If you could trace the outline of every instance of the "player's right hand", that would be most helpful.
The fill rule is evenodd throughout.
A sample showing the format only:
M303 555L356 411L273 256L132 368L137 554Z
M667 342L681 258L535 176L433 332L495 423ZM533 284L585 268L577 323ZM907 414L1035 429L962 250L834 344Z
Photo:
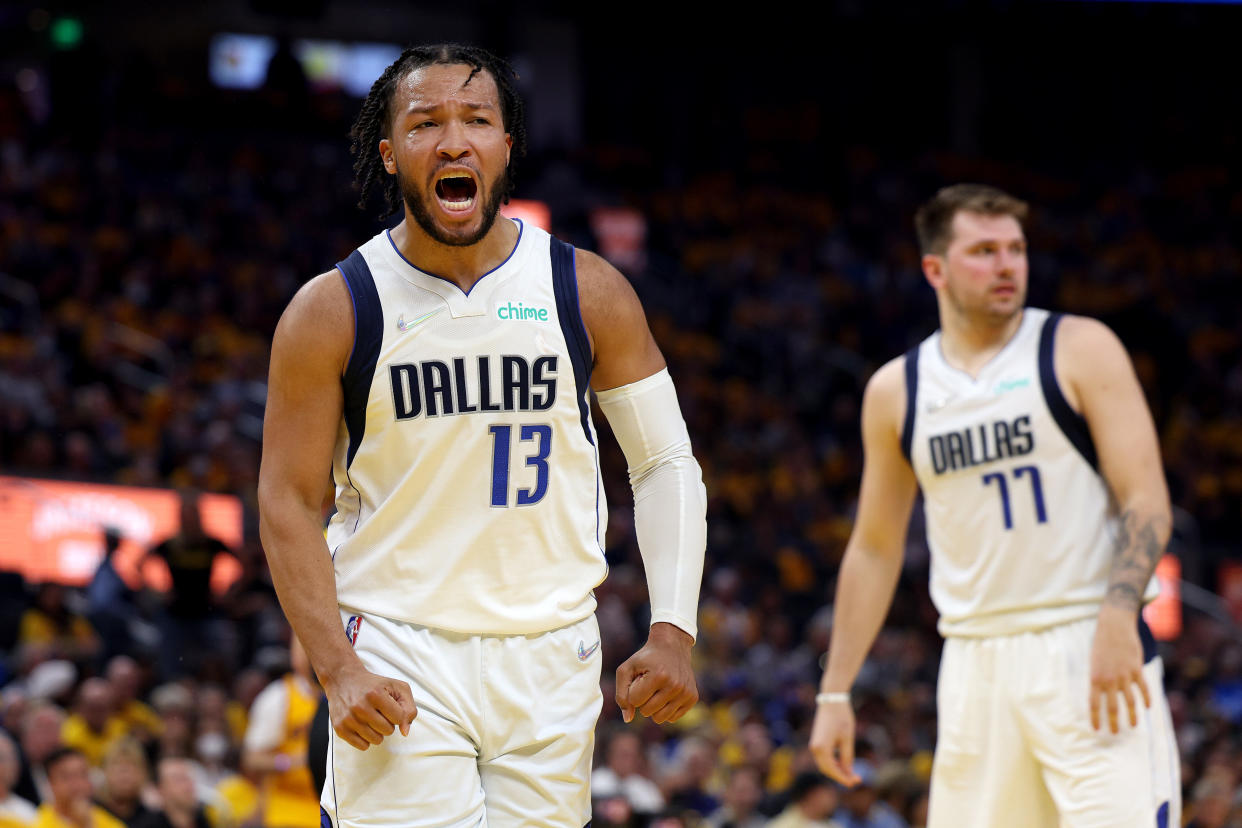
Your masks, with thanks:
M373 674L359 664L336 678L329 687L325 687L333 730L343 739L355 748L364 751L400 729L402 736L408 736L410 725L417 714L410 687L405 681Z
M840 784L850 787L857 785L862 779L853 772L854 748L856 723L852 708L848 702L830 702L817 705L810 740L810 749L821 771Z

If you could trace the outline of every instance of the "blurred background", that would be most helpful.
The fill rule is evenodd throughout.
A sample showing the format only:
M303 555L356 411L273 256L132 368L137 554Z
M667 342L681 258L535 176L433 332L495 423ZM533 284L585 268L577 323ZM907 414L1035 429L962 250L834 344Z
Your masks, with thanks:
M816 777L806 747L838 564L849 533L860 471L859 398L871 372L937 327L934 296L922 279L912 224L913 209L941 186L965 180L993 183L1031 202L1031 304L1099 317L1128 345L1157 422L1177 521L1162 575L1166 598L1148 617L1159 634L1181 754L1187 821L1210 828L1242 827L1242 71L1235 52L1242 7L1227 3L825 1L816 11L636 4L587 10L567 2L441 4L272 0L156 5L118 0L104 4L15 2L0 7L0 640L0 824L31 824L12 792L36 804L58 797L42 764L64 742L88 754L95 801L132 826L160 811L204 807L213 825L319 825L280 798L305 775L305 724L291 712L276 730L254 725L252 703L293 711L317 694L278 607L258 539L255 497L270 333L291 295L386 224L356 207L347 132L371 83L408 43L472 41L511 58L528 102L530 153L516 165L517 211L571 242L603 253L634 282L675 379L709 492L709 541L696 656L702 704L676 726L624 725L610 700L599 723L596 825L761 826L791 805L844 826L922 826L925 815L939 649L920 516L914 516L898 598L856 687L864 786L847 794ZM610 577L598 591L606 677L645 639L646 597L622 456L605 439Z

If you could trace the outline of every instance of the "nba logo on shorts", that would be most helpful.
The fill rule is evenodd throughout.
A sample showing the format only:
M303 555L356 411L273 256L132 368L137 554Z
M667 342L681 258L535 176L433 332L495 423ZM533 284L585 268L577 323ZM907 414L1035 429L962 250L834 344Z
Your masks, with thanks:
M352 646L355 644L361 626L362 618L360 615L354 615L349 617L345 629L346 635Z

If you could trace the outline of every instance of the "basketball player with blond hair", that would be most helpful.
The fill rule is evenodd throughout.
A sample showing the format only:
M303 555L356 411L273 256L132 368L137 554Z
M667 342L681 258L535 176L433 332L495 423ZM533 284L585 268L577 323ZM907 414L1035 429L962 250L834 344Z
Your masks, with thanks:
M1127 828L1180 826L1179 766L1155 643L1138 613L1157 591L1153 573L1171 531L1171 511L1153 422L1126 351L1114 333L1098 321L1025 307L1028 276L1025 203L992 187L962 184L942 189L916 216L924 273L937 295L941 329L875 373L863 395L862 428L865 459L856 521L839 574L830 649L812 730L811 748L822 771L852 786L855 723L848 693L890 605L902 563L909 514L921 489L931 556L931 594L945 641L938 686L938 736L931 781L929 825L933 828Z

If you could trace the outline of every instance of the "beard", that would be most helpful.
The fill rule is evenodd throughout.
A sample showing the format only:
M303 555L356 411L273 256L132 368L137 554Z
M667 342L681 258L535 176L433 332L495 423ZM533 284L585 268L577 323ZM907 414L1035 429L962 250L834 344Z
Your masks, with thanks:
M398 167L397 180L404 203L418 225L426 234L439 244L455 247L465 247L475 245L485 237L491 229L499 212L500 205L507 187L508 171L506 167L500 174L477 193L475 197L482 198L486 193L486 198L480 201L481 222L477 230L469 235L451 235L433 220L427 200L422 191L406 179Z

